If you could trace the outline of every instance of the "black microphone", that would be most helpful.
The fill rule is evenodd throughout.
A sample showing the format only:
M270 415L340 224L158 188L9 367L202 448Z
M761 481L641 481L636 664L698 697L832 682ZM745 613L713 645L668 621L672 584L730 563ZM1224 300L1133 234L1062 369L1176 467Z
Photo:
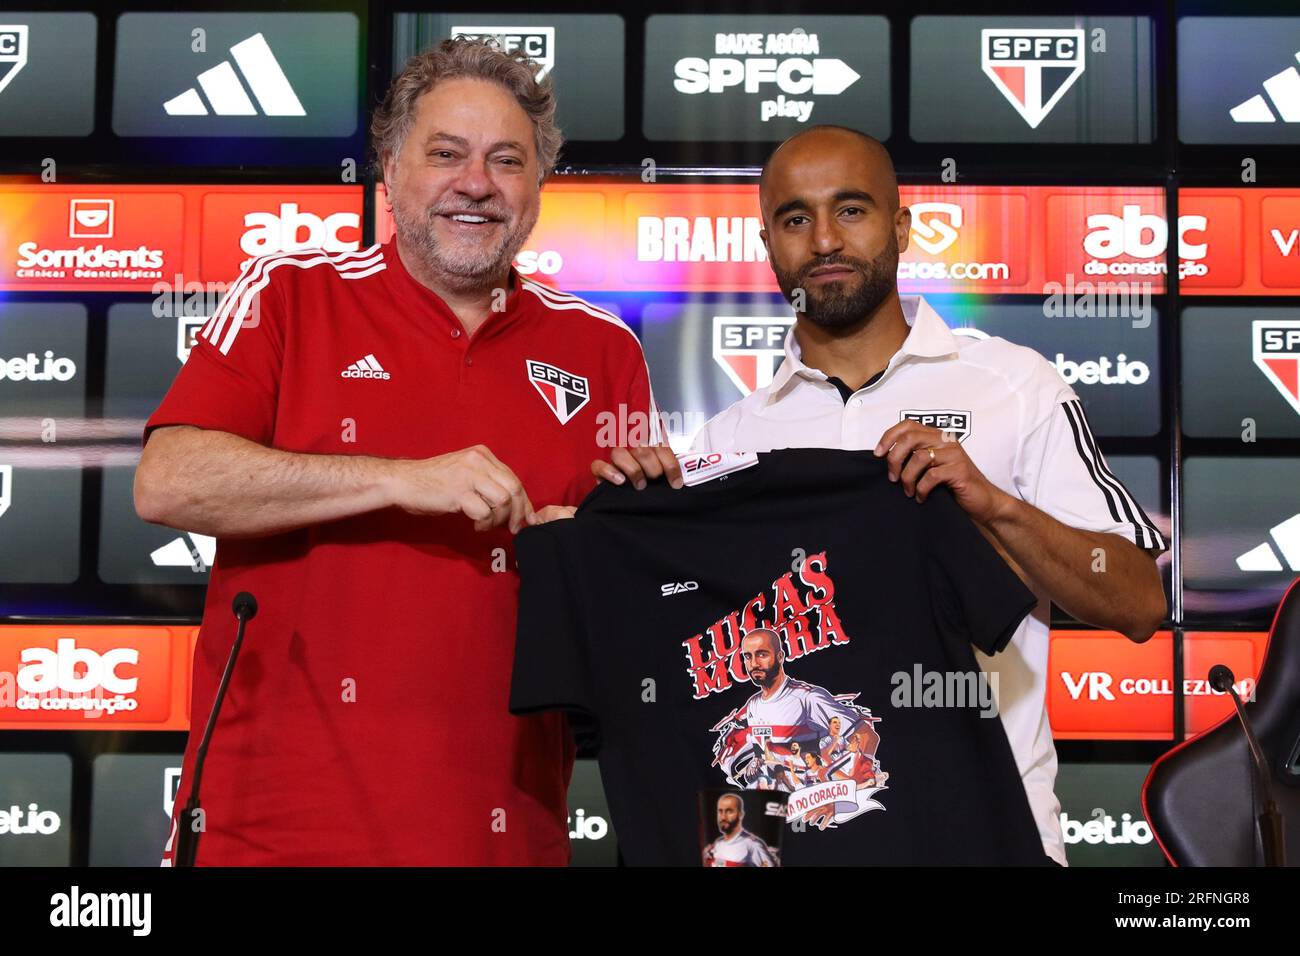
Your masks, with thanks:
M182 812L178 828L176 847L176 866L181 867L193 867L203 827L201 820L200 786L203 768L216 723L243 641L246 623L256 615L259 606L253 595L247 592L238 592L232 603L232 610L239 623L235 639L213 703L203 737L197 751L194 767L194 777L189 798Z
M1272 792L1271 777L1266 758L1246 716L1243 705L1234 686L1234 675L1226 665L1218 664L1210 669L1208 679L1211 687L1217 691L1230 694L1251 753L1253 769L1257 784L1252 790L1252 809L1255 813L1264 857L1264 866L1285 866L1285 847L1283 821Z

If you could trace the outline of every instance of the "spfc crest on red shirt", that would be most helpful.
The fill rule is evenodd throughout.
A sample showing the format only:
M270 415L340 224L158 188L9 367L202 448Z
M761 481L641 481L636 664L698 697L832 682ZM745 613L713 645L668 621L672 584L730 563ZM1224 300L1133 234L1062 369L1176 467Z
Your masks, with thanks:
M1253 358L1255 363L1296 412L1300 414L1300 320L1257 320L1252 323L1253 335Z
M569 372L544 362L533 360L526 360L528 378L561 423L566 425L590 400L589 382L587 378Z
M744 397L769 384L784 357L784 339L794 322L794 318L764 317L714 316L712 356Z

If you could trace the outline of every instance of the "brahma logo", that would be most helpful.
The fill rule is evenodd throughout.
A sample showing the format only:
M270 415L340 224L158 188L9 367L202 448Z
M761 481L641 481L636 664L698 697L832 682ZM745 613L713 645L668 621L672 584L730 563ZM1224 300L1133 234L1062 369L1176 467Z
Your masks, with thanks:
M506 52L521 51L539 67L535 75L536 81L541 82L554 67L556 56L555 28L548 26L527 27L505 26L452 26L450 33L451 37L462 36L493 40Z
M1252 322L1254 362L1293 409L1300 415L1300 320L1258 320Z
M958 232L963 222L963 209L959 204L943 202L921 202L910 205L912 238L921 249L932 255L938 255L951 246L958 238ZM948 221L943 221L942 216L946 216Z
M1011 29L991 28L981 30L983 71L1031 128L1037 128L1085 70L1084 33L1083 29Z
M529 359L526 363L528 378L562 425L568 423L590 400L590 389L588 379L543 362Z
M744 397L770 383L784 356L784 340L794 322L793 318L726 316L714 316L713 321L713 358Z

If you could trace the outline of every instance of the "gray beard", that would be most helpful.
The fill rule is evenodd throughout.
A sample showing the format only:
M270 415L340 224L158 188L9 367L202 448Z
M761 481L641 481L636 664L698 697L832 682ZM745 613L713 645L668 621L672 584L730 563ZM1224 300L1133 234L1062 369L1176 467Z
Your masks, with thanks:
M448 290L463 293L479 292L498 284L532 231L536 221L517 220L512 228L507 222L506 234L493 245L480 247L468 254L457 255L440 243L435 233L434 220L437 214L430 208L417 213L409 210L397 196L393 196L392 203L395 229L404 250L421 264L426 277Z

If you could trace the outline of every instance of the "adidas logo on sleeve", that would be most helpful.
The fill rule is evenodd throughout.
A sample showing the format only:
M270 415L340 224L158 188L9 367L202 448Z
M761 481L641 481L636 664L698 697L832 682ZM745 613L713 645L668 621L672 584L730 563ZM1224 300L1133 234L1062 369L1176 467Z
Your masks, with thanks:
M350 365L341 372L341 377L355 379L377 379L388 380L392 377L380 364L373 354L368 354Z

